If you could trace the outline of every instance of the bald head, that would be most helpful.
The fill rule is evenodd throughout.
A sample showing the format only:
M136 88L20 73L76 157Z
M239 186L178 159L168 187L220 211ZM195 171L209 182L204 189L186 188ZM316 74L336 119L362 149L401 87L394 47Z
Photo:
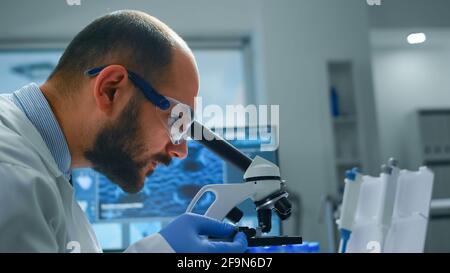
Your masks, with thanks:
M175 49L191 55L190 50L184 41L169 27L158 19L140 11L122 10L102 16L91 23L78 33L65 50L56 67L48 79L61 82L66 87L74 87L79 84L84 72L88 69L93 67L112 64L120 64L137 73L148 76L147 80L155 84L164 80L173 58ZM73 90L73 88L62 88L59 90Z

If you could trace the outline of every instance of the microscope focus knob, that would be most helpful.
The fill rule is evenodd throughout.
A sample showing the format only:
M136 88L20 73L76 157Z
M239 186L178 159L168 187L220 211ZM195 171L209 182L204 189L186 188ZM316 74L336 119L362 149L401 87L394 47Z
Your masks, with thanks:
M227 219L234 223L238 223L241 219L243 217L243 213L239 208L235 207L230 211L229 211L227 215L226 216Z
M288 199L285 197L283 197L276 202L275 201L274 207L277 214L280 218L281 220L285 220L290 217L291 213L292 206Z

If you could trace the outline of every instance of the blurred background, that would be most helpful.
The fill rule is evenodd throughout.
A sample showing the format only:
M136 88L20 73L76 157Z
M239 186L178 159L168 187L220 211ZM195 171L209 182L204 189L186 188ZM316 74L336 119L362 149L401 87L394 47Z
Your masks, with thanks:
M121 9L138 9L157 17L170 26L186 40L193 50L199 64L203 104L280 105L280 124L272 124L274 130L279 130L279 148L264 155L279 164L292 196L296 211L289 221L275 224L275 233L301 235L305 241L318 241L323 252L336 251L336 238L333 213L337 203L341 200L345 170L357 166L366 174L377 175L382 163L395 156L401 167L415 170L422 164L430 166L436 175L432 199L450 198L450 76L450 1L446 0L218 0L85 0L76 1L52 0L29 1L23 0L4 0L0 12L0 93L9 93L31 81L42 83L50 73L68 42L86 25L103 14ZM116 189L109 189L100 174L93 174L91 170L77 170L76 175L79 179L75 186L80 203L88 214L105 249L123 249L131 242L159 230L171 216L182 212L187 201L180 201L181 196L166 197L181 206L168 216L164 207L142 214L135 209L154 209L157 202L147 205L143 202L156 194L149 188L144 197L124 196L121 192L109 197ZM166 182L168 192L182 192L188 200L202 183L223 182L239 182L239 174L224 163L218 168L204 165L215 161L210 155L195 153L187 159L196 164L175 167L191 173L207 167L211 174L192 173L188 187L175 179L179 187L173 190ZM450 212L432 210L427 237L425 251L450 251ZM236 143L251 155L259 154L255 143ZM160 170L169 177L175 172ZM248 126L240 125L244 133ZM124 214L122 209L134 209Z

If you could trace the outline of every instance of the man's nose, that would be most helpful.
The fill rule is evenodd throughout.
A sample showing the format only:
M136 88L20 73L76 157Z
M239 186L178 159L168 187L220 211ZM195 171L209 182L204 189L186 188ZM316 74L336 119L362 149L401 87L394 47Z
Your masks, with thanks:
M186 158L187 154L188 154L187 143L184 139L180 144L176 145L169 141L167 148L167 153L172 157L176 157L182 159Z

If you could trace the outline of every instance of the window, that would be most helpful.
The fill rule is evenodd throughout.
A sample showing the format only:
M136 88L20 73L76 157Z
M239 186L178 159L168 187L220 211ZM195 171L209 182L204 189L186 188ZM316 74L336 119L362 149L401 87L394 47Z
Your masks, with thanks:
M41 85L46 79L56 65L62 53L62 50L51 50L33 49L31 50L4 50L0 51L0 93L10 93L31 82L34 82Z
M246 68L246 44L240 40L211 42L212 41L201 41L193 40L192 42L188 42L191 46L197 61L200 75L200 91L198 95L202 97L203 105L217 104L225 109L225 105L236 104L240 104L245 105L248 101L249 95L248 80ZM42 84L46 79L56 65L62 53L62 49L36 49L26 50L0 50L0 93L10 93L31 82Z
M245 88L243 65L243 54L240 50L232 49L209 49L205 50L193 50L197 61L200 74L201 75L199 96L202 97L204 105L214 104L222 106L224 110L226 105L245 104Z

